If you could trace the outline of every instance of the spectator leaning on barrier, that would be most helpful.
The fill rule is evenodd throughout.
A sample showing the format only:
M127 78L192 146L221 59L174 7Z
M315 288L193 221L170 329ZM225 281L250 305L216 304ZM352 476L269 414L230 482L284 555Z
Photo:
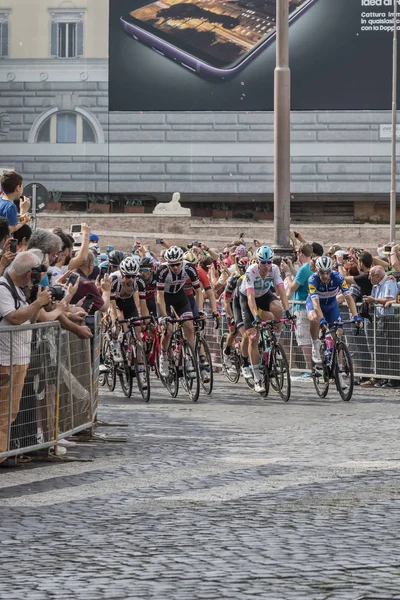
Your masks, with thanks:
M285 274L289 281L288 288L288 293L289 299L294 293L294 300L298 302L294 306L294 314L296 317L296 327L295 332L297 342L303 353L306 363L306 367L310 372L312 369L312 342L310 332L310 323L308 319L305 304L309 293L308 284L308 279L312 276L313 272L311 268L313 249L310 244L304 243L300 245L298 252L298 262L301 266L294 275L286 262L282 260L281 269ZM308 378L312 375L306 372L301 375Z
M373 286L371 295L364 298L367 303L375 305L376 323L376 354L377 374L382 374L389 373L393 375L399 375L399 370L398 356L399 350L399 329L398 322L394 316L395 312L392 305L395 301L397 297L397 287L396 282L387 276L383 267L379 266L371 267L370 276ZM399 386L399 380L380 380L375 383L375 387L387 387L392 388Z
M21 175L14 171L8 171L3 174L1 178L1 188L4 192L0 198L0 216L7 218L10 228L10 232L13 233L22 227L27 222L31 219L26 215L18 216L18 210L14 203L15 200L21 197L23 189L23 179Z
M12 394L11 411L11 423L15 420L18 413L20 400L26 374L30 360L32 331L16 331L12 335L8 332L1 331L0 340L0 452L4 452L7 448L10 402L10 389ZM17 255L5 277L0 277L0 329L6 327L24 325L35 321L41 308L49 303L52 298L47 290L39 289L36 300L32 304L28 304L23 288L32 286L32 269L39 266L40 262L36 256L28 251ZM0 458L0 462L6 460Z

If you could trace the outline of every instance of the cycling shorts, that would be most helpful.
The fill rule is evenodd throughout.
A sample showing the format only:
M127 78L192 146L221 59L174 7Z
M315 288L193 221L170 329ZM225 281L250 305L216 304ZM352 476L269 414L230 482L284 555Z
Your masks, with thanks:
M157 307L155 298L154 296L146 300L147 310L148 308L149 315L153 315L155 318L157 315Z
M248 305L248 297L239 292L239 297L241 310L242 314L242 319L246 330L247 330L253 327L254 316L252 314ZM275 301L278 301L278 298L270 290L267 293L255 298L255 301L258 308L265 312L270 310L270 304Z
M115 300L117 308L123 313L124 320L125 319L135 318L139 316L138 313L135 301L132 297L124 299L118 298Z
M165 292L164 295L167 313L169 316L171 313L171 309L172 307L179 318L188 318L193 317L192 310L187 295L182 287L177 293L171 293Z
M237 294L235 294L232 301L232 309L234 317L235 324L238 329L242 327L244 325L239 298Z
M336 300L335 301L326 305L320 305L321 310L326 321L330 324L334 323L336 321L340 321L341 319L340 309L338 304ZM306 303L307 314L312 311L315 310L310 296L308 296Z
M191 294L187 294L188 299L190 304L191 309L194 317L197 318L199 317L198 309L196 299L193 293L189 293Z

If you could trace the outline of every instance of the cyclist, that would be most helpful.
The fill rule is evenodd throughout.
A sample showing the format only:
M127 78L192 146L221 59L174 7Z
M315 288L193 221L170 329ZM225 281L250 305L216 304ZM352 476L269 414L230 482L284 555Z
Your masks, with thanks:
M122 251L113 249L109 253L107 258L101 262L100 262L99 266L100 274L103 274L107 272L110 274L117 271L121 262L124 258L124 254Z
M118 332L115 326L116 320L126 320L138 317L139 296L137 287L136 278L139 272L139 262L131 256L129 256L121 261L119 270L111 275L111 301L110 310L112 322L114 326L113 337L113 358L115 362L122 363L123 359L121 352L119 341L117 341L118 336ZM144 371L144 365L141 371L139 363L139 374L143 387L147 387L147 381ZM136 339L141 340L141 327L139 323L135 328ZM127 331L127 327L124 322L122 330Z
M136 280L139 294L141 313L142 316L148 316L152 314L155 318L157 316L156 295L157 284L156 273L156 266L153 259L147 257L140 258L139 267L139 274Z
M168 316L172 307L179 318L188 319L193 318L193 312L184 289L185 285L189 278L195 292L197 304L201 302L201 288L195 266L183 259L184 252L179 246L171 246L165 251L164 258L166 262L159 266L156 273L157 283L157 301L159 322L166 325L161 338L160 375L167 378L169 372L168 353L172 332L172 328L168 321ZM194 350L195 344L195 338L193 321L188 320L183 323L185 335ZM187 364L188 374L194 373L194 366Z
M223 359L225 364L228 369L233 366L231 358L231 349L238 332L242 334L241 347L241 354L243 363L241 367L241 373L245 379L251 379L252 377L248 353L248 338L245 334L244 324L242 316L239 298L239 289L245 274L249 261L248 257L243 257L237 260L237 265L239 272L232 275L228 281L224 291L223 300L223 304L227 319L229 331L226 341L226 345L223 352Z
M255 256L255 263L248 268L240 287L239 298L245 330L249 340L251 364L255 383L254 390L258 393L266 392L260 372L259 363L260 359L259 352L257 327L262 320L278 320L282 318L282 305L288 318L292 318L289 309L289 304L284 285L278 266L273 264L273 250L267 246L260 246L257 250ZM277 338L279 339L282 326L280 323L277 327ZM273 292L272 288L277 290L281 303ZM261 319L258 313L261 309Z
M320 347L318 336L319 332L319 328L328 326L335 322L341 320L340 310L337 300L337 294L341 291L344 296L349 309L356 323L362 323L362 318L357 315L357 310L355 302L350 293L348 285L344 277L337 271L332 271L333 263L331 258L327 256L321 256L315 262L316 272L308 279L309 289L309 294L307 298L306 305L307 314L310 321L310 330L312 341L312 358L315 364L321 364Z

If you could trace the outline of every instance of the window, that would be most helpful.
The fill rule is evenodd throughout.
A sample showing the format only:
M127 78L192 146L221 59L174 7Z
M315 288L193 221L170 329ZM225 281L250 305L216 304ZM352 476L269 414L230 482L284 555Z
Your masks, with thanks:
M76 58L84 55L84 36L83 17L85 9L78 10L74 9L50 9L52 19L51 26L51 55L60 58Z
M61 144L70 143L96 143L97 141L95 132L90 122L83 116L76 112L58 112L47 118L41 125L38 131L36 138L36 143L57 143Z
M10 11L0 11L0 57L9 57L9 33L8 16Z

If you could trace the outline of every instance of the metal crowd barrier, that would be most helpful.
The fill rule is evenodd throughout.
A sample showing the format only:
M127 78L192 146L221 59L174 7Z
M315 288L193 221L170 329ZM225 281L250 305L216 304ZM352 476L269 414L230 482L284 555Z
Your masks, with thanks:
M353 325L344 325L345 340L349 347L353 362L355 377L400 380L400 304L393 304L393 314L388 314L387 308L383 315L374 305L370 305L370 316L371 320L365 319L363 328L357 336ZM310 367L306 363L304 351L298 342L299 332L299 325L293 333L287 328L282 329L281 342L285 348L293 374L310 371ZM220 327L216 332L214 328L212 319L207 319L206 334L210 346L214 366L217 370L221 368L220 345L220 340L223 334L228 332L226 317L222 312ZM306 312L301 307L306 303L290 301L290 311L298 316L306 316ZM340 309L343 322L351 318L346 304L341 304ZM305 321L305 332L308 325Z
M80 339L72 333L61 329L58 322L44 323L15 327L1 327L0 340L0 461L5 458L47 449L58 444L59 440L84 430L92 428L96 416L98 401L98 380L100 345L100 315L96 315L95 335L92 341Z

